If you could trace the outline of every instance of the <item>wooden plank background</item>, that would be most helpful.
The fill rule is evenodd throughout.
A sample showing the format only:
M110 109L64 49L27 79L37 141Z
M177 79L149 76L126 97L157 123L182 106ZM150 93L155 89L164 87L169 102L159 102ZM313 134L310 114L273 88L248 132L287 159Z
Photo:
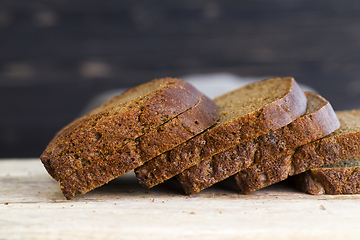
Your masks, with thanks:
M157 77L171 76L178 77L193 73L229 72L241 76L294 76L299 82L312 86L331 102L335 110L360 108L360 67L360 1L288 0L267 1L263 0L225 1L188 0L174 1L122 1L108 0L104 1L86 0L0 0L0 158L23 157L38 157L57 130L75 118L88 101L95 95L114 88L130 87Z

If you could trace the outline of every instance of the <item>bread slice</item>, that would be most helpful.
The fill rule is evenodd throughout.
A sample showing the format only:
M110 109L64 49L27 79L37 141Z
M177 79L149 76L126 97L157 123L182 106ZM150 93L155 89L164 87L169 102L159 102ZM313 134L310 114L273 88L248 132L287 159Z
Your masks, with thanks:
M150 188L178 174L184 170L210 157L231 147L259 136L286 125L304 113L306 109L306 97L304 93L293 78L274 78L250 84L214 99L219 108L220 116L218 123L203 133L167 152L151 160L135 170L139 182L144 186Z
M276 183L286 178L306 171L310 169L337 162L346 159L360 156L360 149L359 145L360 135L360 110L355 110L353 111L346 111L336 112L341 127L329 135L325 137L302 146L293 151L284 154L274 162L265 165L260 168L249 168L236 175L235 179L239 188L246 193L259 189L258 185L262 187L269 185L270 184L258 184L255 182Z
M357 119L359 127L356 127L356 118L353 116L350 117L355 121L348 125L348 129L338 135L345 134L342 138L344 138L344 142L339 144L345 144L348 139L351 149L350 150L352 157L346 159L342 154L348 155L348 153L341 153L337 155L337 159L344 159L338 162L313 168L307 171L292 177L291 179L297 186L301 190L308 193L316 195L325 194L333 195L342 194L360 194L360 151L358 150L360 143L350 139L356 138L358 139L360 135L359 131L360 129L360 114L358 111L346 112L339 112L338 114L344 115L345 119L347 115L354 115L359 114ZM339 146L339 150L347 151L340 146Z
M76 120L58 133L41 156L42 161L48 171L60 184L64 194L68 199L79 193L84 193L111 180L119 175L131 170L129 167L137 167L142 162L133 157L129 151L136 151L136 157L141 153L143 162L146 157L151 158L158 154L171 148L204 130L216 122L218 118L218 110L213 101L203 95L189 84L180 80L167 78L153 81L130 90L106 103L101 107ZM158 139L167 139L171 137L171 141L162 142L160 149ZM82 185L76 182L77 177L83 180Z
M80 194L83 194L102 185L119 176L141 165L160 154L173 148L179 144L189 139L195 135L200 133L218 121L218 112L217 107L211 99L203 96L202 100L192 108L176 117L168 122L130 142L121 148L113 150L112 154L107 156L103 160L94 162L76 171L72 174L60 180L60 185L64 195L68 199Z
M292 177L291 181L292 180L297 186L300 190L314 195L329 194L329 195L346 194L360 194L360 158L350 158L333 164L327 165L312 169Z
M110 100L102 106L94 110L82 117L74 121L58 132L40 157L45 167L51 176L57 180L69 175L77 169L98 160L109 154L106 148L118 148L123 146L130 141L146 133L194 106L202 95L200 92L191 85L178 79L165 78L151 81L128 90L122 94Z
M264 165L266 166L276 160L276 158L284 152L325 136L329 134L338 128L340 124L329 102L316 93L306 92L307 100L307 109L306 113L289 124L279 129L270 132L255 139L241 144L215 155L188 169L179 174L177 178L184 190L188 194L194 194L249 167L257 169ZM254 179L246 179L253 188L258 188L271 183L271 179L261 178L263 176L259 176ZM274 160L269 162L270 158Z

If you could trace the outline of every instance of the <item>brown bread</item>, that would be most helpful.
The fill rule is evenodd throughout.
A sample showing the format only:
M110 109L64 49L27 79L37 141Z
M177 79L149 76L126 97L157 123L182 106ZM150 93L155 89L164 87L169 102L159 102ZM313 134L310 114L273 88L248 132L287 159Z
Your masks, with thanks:
M352 111L347 111L335 112L338 118L341 126L336 131L325 137L302 146L298 148L294 151L290 151L274 162L272 162L261 168L249 168L242 172L242 174L236 174L235 177L238 187L246 193L259 189L253 182L270 182L266 179L271 179L271 184L278 182L286 178L306 171L310 169L337 162L346 159L360 156L359 140L360 140L360 110L354 110ZM264 185L259 185L262 187L269 185L268 183Z
M189 84L178 79L167 78L155 80L128 90L122 94L110 100L103 105L71 123L58 132L40 157L45 167L51 176L57 180L69 175L76 170L107 154L106 148L117 148L123 146L128 142L155 128L188 109L196 104L201 96L201 93Z
M352 157L347 159L341 154L337 154L337 157L345 160L319 167L313 168L305 172L292 177L292 181L296 184L299 189L305 192L316 195L325 194L335 195L338 194L360 194L360 160L359 141L356 146L356 142L349 138L358 138L360 128L355 125L357 120L360 127L360 112L358 119L354 118L358 111L354 111L347 113L346 111L341 113L345 119L348 116L355 121L348 125L350 131L345 131L342 133L346 134L350 144ZM343 144L346 144L346 138L345 136ZM348 155L348 153L344 153L342 154ZM342 150L340 145L340 150Z
M218 118L218 114L217 107L212 100L204 96L200 102L192 108L148 133L143 135L119 149L114 150L112 154L107 156L103 161L98 161L79 169L72 174L60 180L61 188L65 196L69 199L76 195L85 193L108 182L113 179L141 165L160 154L173 148L179 144L185 141L214 124Z
M300 190L314 195L329 194L329 195L346 194L360 194L360 158L351 158L333 164L327 165L317 168L311 169L303 173L293 176L291 180L295 183Z
M98 179L96 185L89 183L91 179L95 177L92 172L95 167L102 166L98 173L107 174L105 170L114 171L106 168L110 163L118 168L122 165L133 165L125 162L135 160L131 158L118 158L119 152L123 155L129 144L134 144L137 140L137 148L141 148L138 138L146 139L147 133L153 137L157 135L162 135L162 132L175 132L180 136L167 145L163 143L165 151L176 142L184 141L216 122L217 118L217 106L210 100L189 84L178 79L167 78L152 81L129 90L113 99L81 118L77 119L61 130L54 138L40 157L49 174L59 181L63 190L67 190L62 186L66 179L66 187L72 184L68 179L78 175L87 175L89 179L83 178L87 183L87 190L91 190L96 186L102 185ZM64 193L70 199L75 193ZM77 192L86 192L84 188ZM110 177L102 176L108 181ZM108 173L114 178L114 173ZM153 147L145 148L150 151ZM150 142L143 139L143 143ZM124 172L121 170L117 169L117 172ZM125 172L131 170L125 168ZM73 190L77 186L71 186ZM155 150L150 153L154 154Z
M194 194L210 186L231 176L236 173L249 167L258 169L263 165L273 164L273 161L269 162L270 159L276 159L283 156L284 152L325 136L329 134L339 127L339 122L329 102L317 94L306 92L307 99L307 110L306 114L296 119L288 125L252 140L241 144L215 155L188 169L179 174L177 178L184 190L188 194ZM272 177L263 178L260 176L253 179L246 178L248 184L254 189L271 183Z
M218 123L203 133L167 152L151 160L135 170L139 182L144 186L150 188L178 174L184 170L210 157L231 147L259 136L286 125L304 113L306 109L306 97L304 93L293 78L274 78L250 84L214 99L219 108L220 116Z

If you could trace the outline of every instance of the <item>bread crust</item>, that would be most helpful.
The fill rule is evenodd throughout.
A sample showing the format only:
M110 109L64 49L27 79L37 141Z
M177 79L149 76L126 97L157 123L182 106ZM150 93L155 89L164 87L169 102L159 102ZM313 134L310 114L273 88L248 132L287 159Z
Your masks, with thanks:
M213 101L204 95L203 95L198 104L150 132L141 136L133 141L131 141L119 149L115 149L101 161L95 161L91 164L77 170L70 175L64 176L60 181L60 185L64 195L68 200L76 195L85 193L108 182L113 179L141 165L147 161L160 154L171 149L181 143L198 134L215 123L218 119L218 111L217 107Z
M41 160L49 174L58 181L71 174L78 169L95 162L106 156L114 149L120 148L129 142L154 129L168 121L197 104L202 95L200 92L191 85L179 79L166 78L162 79L157 79L128 90L122 94L110 100L102 106L94 110L82 117L75 120L57 133L40 157ZM120 101L127 98L138 91L142 89L153 87L153 85L159 86L156 89L145 95L123 102ZM122 103L118 105L114 104L118 101Z
M287 178L286 172L291 171L291 150L299 146L328 135L339 127L339 122L329 102L317 94L306 92L308 100L308 109L306 115L299 117L289 124L279 129L270 132L255 139L231 148L216 155L180 173L177 177L186 194L194 194L206 188L235 174L240 171L245 170L241 174L244 184L240 185L242 190L246 192L266 186L275 178L276 181ZM271 171L261 171L262 167L271 168Z
M151 160L135 170L138 179L141 185L150 188L178 174L188 168L218 153L244 142L286 125L304 113L306 109L306 97L304 93L300 88L293 78L275 78L264 80L255 84L266 84L267 81L279 81L279 83L290 83L290 86L282 97L256 110L236 118L221 125L217 124L203 133L171 150Z
M294 151L288 153L291 160L282 164L284 165L291 166L288 171L284 168L286 170L275 170L265 166L260 169L249 169L244 170L242 175L239 174L235 175L235 180L239 188L246 193L259 189L258 186L250 186L252 176L257 175L264 174L273 176L272 181L268 181L269 184L260 186L263 187L283 180L284 179L277 176L281 175L290 176L296 175L311 169L338 162L342 160L360 156L360 150L359 146L360 136L360 128L358 127L352 131L346 130L348 123L344 122L344 118L343 115L351 114L356 116L360 121L360 110L354 111L346 111L336 112L341 124L341 127L328 136L299 147ZM306 177L307 181L311 183L315 192L323 192L321 185L314 181L310 182L312 174Z

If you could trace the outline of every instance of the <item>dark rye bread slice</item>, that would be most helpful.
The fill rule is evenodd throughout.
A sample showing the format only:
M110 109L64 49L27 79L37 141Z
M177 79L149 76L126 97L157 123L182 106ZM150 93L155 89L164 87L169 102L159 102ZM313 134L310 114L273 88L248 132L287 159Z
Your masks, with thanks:
M120 148L110 149L105 145L101 143L102 145L109 154L100 160L94 161L90 164L78 169L70 175L60 179L60 186L65 197L69 199L79 194L83 194L98 187L123 174L141 165L145 162L164 152L169 150L203 131L218 121L218 108L212 100L203 95L199 103L191 108L155 129L137 138L133 141L129 141L126 145Z
M273 78L262 81L249 84L243 87L214 99L219 108L220 118L216 125L201 134L171 150L151 160L135 170L139 182L144 186L150 188L178 174L184 170L208 158L233 146L249 140L286 125L304 113L306 109L306 97L304 93L293 78Z
M318 167L313 167L307 171L292 177L291 181L295 183L299 189L305 192L316 195L325 194L329 194L333 195L340 194L360 194L360 110L353 110L351 111L342 111L337 113L342 126L341 127L337 134L331 137L335 139L331 142L331 146L336 144L336 148L329 153L317 151L318 158L333 158L331 162L336 162L328 164L330 161L323 161L325 165Z
M360 156L360 149L359 145L360 141L360 110L354 110L352 111L344 111L336 112L336 114L340 123L340 128L325 137L302 146L296 149L296 150L284 155L288 155L278 159L275 166L271 167L271 165L262 169L250 169L241 175L239 174L235 175L238 187L245 192L248 192L254 189L251 184L251 180L258 176L262 178L267 178L267 176L272 176L272 183L278 182L286 178L280 176L293 176L314 168L338 162L342 160ZM263 174L259 174L260 171Z
M317 168L311 169L305 172L292 177L291 181L292 180L297 186L301 191L309 193L315 195L327 194L331 195L346 194L360 194L360 158L350 158L339 162L328 165L322 166Z
M186 193L190 195L196 193L249 167L257 167L257 168L271 159L275 159L284 152L325 136L336 130L339 126L339 122L329 102L317 94L306 91L307 101L307 108L306 113L289 124L281 128L247 142L241 144L215 155L188 169L177 175L177 179Z
M166 78L151 81L128 90L122 94L110 100L105 104L82 117L75 120L57 133L40 157L46 169L51 176L58 181L71 174L78 169L94 163L103 159L112 154L113 150L121 147L130 141L154 129L187 110L199 102L202 94L191 85L178 79Z

